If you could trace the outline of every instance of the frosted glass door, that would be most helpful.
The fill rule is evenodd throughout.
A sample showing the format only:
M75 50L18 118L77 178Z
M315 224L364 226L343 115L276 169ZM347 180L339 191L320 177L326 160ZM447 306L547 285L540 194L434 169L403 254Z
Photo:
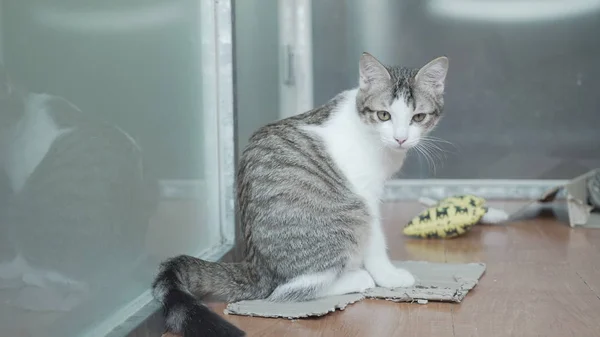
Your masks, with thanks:
M41 1L5 1L1 3L2 57L4 68L0 84L0 202L0 336L74 336L105 334L151 300L148 290L158 263L166 257L183 253L214 259L223 255L232 246L234 229L233 210L233 114L231 44L231 7L228 1L197 0Z

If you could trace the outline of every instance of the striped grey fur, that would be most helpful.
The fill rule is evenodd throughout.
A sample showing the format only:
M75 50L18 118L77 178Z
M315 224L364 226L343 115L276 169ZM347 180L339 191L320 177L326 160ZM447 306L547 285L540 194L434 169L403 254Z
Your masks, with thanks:
M261 268L261 275L269 275L272 282L270 292L278 285L300 275L344 269L353 251L358 251L362 236L367 234L369 214L363 201L351 191L346 180L327 153L321 141L303 129L303 125L323 123L328 119L340 95L330 103L302 115L267 125L254 134L240 161L238 177L238 198L245 242L247 246L247 258L250 263ZM272 300L304 300L315 296L316 289L311 288L271 297Z
M349 93L344 91L325 104L305 113L266 125L254 133L240 159L237 178L237 198L245 248L245 259L240 263L214 263L187 256L179 256L163 262L153 286L155 297L164 304L167 317L167 331L193 335L189 327L195 321L189 311L202 305L193 299L214 296L227 301L266 299L277 301L301 301L315 298L320 290L317 284L284 291L278 287L299 276L328 272L339 273L354 262L351 258L361 255L370 230L371 214L363 199L353 191L348 181L329 154L323 142L313 133L307 130L307 126L319 126L329 121ZM443 103L438 97L415 85L416 69L388 67L392 81L369 91L359 91L356 101L356 111L364 123L377 123L375 101L385 100L385 105L390 105L395 98L402 97L411 105L426 104L439 116Z

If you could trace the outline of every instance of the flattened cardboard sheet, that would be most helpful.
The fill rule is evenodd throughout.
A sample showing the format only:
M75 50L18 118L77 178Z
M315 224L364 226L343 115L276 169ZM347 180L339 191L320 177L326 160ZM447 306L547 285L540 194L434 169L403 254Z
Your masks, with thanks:
M553 202L556 198L562 189L566 189L567 199L567 203L569 218L569 223L571 227L581 226L591 228L600 228L600 213L592 212L592 207L588 202L588 194L586 182L588 178L597 173L600 169L587 172L587 173L573 179L563 186L558 186L548 191L536 201L542 203Z
M327 297L311 301L279 303L262 300L244 301L229 304L225 310L226 314L294 319L308 317L322 316L339 309L342 310L349 305L365 298L378 298L398 302L412 302L416 303L430 301L461 302L469 291L476 286L486 267L484 263L454 264L408 261L399 262L395 261L395 265L400 268L404 268L412 272L417 279L415 286L408 288L398 288L394 289L382 288L369 289L364 295L358 293Z

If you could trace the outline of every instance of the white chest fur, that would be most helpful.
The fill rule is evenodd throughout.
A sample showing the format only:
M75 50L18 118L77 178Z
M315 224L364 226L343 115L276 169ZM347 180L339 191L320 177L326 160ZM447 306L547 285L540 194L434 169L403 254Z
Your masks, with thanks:
M31 94L28 98L25 107L25 111L22 119L16 124L11 133L12 138L9 142L7 156L4 161L5 168L12 188L14 192L20 192L27 180L45 156L55 139L67 130L60 130L49 115L45 107L45 102L48 98L48 95L40 94Z
M314 132L322 138L329 153L339 168L351 184L355 193L363 197L375 215L377 214L378 204L382 195L385 181L396 171L400 168L405 156L405 152L398 152L392 153L384 148L376 133L372 132L367 125L361 122L355 107L356 90L346 92L345 102L341 103L330 120L323 125L307 127L307 130Z

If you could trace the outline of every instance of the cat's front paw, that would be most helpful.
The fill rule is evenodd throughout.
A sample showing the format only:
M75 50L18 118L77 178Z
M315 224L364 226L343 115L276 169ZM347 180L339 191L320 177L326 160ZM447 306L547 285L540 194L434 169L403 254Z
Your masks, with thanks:
M382 287L389 288L410 287L414 285L416 281L414 276L408 271L400 268L391 267L380 270L371 274L377 286Z

